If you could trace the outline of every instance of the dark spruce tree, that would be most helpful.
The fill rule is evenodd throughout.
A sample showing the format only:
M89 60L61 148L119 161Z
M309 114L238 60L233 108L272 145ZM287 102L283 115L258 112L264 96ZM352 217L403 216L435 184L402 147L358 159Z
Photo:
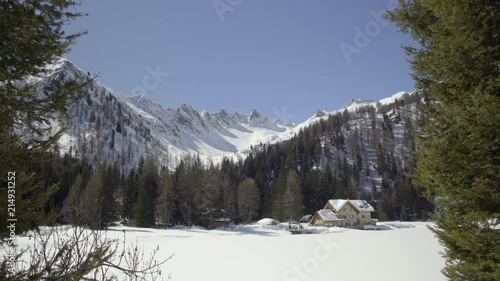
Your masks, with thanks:
M0 1L0 8L0 86L0 187L0 198L7 198L7 185L13 186L15 178L17 208L15 215L17 220L16 229L18 233L35 228L44 222L44 208L49 198L57 189L56 184L45 188L44 181L36 173L27 171L27 163L38 163L49 157L48 152L54 145L66 127L62 125L59 130L53 127L51 121L55 119L60 124L64 124L68 117L66 106L71 96L85 87L76 81L61 82L56 80L41 91L37 91L37 85L26 85L18 82L30 75L42 75L46 64L51 63L54 58L65 53L69 46L82 34L65 35L62 25L82 15L70 12L70 8L76 4L72 1ZM0 224L0 238L5 238L8 234L4 219ZM7 218L7 208L0 208L0 217Z
M174 224L173 216L175 209L175 200L176 196L173 185L172 176L169 170L166 167L162 169L160 177L159 184L158 196L156 200L156 218L161 228L162 227L170 226Z
M438 204L441 216L436 218L436 226L433 230L445 248L446 266L443 272L450 280L500 280L500 106L500 2L496 0L400 0L397 8L387 14L388 19L398 25L404 33L409 33L420 46L405 48L410 57L418 89L428 95L430 100L422 109L423 119L420 125L422 130L418 139L417 168L419 183L426 187L427 195Z
M148 156L145 161L141 174L139 177L139 185L137 201L135 209L135 222L137 226L142 227L154 227L156 223L155 215L156 209L156 200L158 192L159 181L159 177L158 170L156 163L153 157Z
M132 169L128 174L125 180L123 191L123 201L121 207L121 216L125 223L129 224L131 219L133 221L135 214L135 207L137 202L138 194L139 176L135 169Z
M285 215L283 207L284 205L284 195L286 187L286 171L284 163L282 163L280 168L278 177L273 186L273 193L272 197L273 202L272 217L278 221L282 221L285 219Z
M116 165L107 165L101 170L102 176L102 188L100 192L99 196L102 201L100 219L100 228L105 229L111 224L115 222L118 218L117 207L116 192L121 185L121 173Z

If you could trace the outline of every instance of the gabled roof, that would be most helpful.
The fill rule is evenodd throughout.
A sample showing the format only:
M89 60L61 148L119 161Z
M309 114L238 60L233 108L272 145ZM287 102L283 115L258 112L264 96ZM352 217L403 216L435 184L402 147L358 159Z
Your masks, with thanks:
M365 200L359 200L339 199L332 199L327 202L330 203L333 207L335 212L336 212L344 207L348 202L358 210L356 211L363 212L375 212L374 208Z
M328 204L328 203L333 207L333 211L335 211L335 212L341 209L345 204L349 200L339 199L331 199L328 201L327 206Z
M338 218L336 214L331 210L321 210L317 211L317 213L325 222L330 221L342 221L342 219Z
M309 214L308 215L304 215L299 221L300 222L310 222L312 220L313 216L314 215Z

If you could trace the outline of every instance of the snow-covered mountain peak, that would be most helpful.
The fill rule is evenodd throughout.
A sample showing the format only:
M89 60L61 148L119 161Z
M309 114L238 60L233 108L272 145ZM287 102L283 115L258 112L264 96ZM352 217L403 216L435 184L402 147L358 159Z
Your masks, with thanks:
M250 118L260 118L262 115L258 110L254 109L253 108L250 114Z
M317 110L317 112L312 116L317 118L319 117L323 117L328 115L329 114L325 111L321 110Z
M189 113L193 113L197 112L192 106L186 103L182 103L178 110L181 110Z
M401 91L395 94L390 97L382 99L378 101L381 105L385 105L388 104L393 103L397 100L405 99L404 98L405 95L410 95L411 93L405 91Z
M255 109L248 113L229 112L225 109L212 113L197 110L185 102L176 108L165 108L149 99L146 95L126 97L94 80L83 95L76 97L70 107L71 112L74 117L70 129L60 142L61 152L71 151L95 163L110 162L120 162L125 169L130 168L138 163L138 159L146 154L155 154L159 160L160 164L174 167L179 159L186 154L199 154L201 159L219 162L223 157L244 156L251 152L251 146L275 143L287 140L294 136L303 128L327 118L338 111L331 112L319 110L309 119L299 124L285 124L276 119L269 118ZM48 66L46 76L27 79L28 84L32 82L47 84L54 78L65 80L70 79L78 79L82 81L91 76L88 72L80 69L64 58L57 58L54 63ZM376 106L377 103L364 100L353 100L347 108L339 109L351 111L362 105ZM379 102L383 104L403 98L406 92L401 92Z
M147 96L143 94L140 94L138 95L127 97L127 100L135 104L145 103L146 104L151 104L155 103L151 101Z
M229 113L224 109L220 109L220 111L219 112L221 116L229 116Z
M249 123L252 122L257 122L266 121L268 120L267 117L263 116L260 112L255 109L252 109L252 110L248 116L248 119Z
M45 69L50 72L50 71L54 72L62 70L65 68L76 68L76 66L70 62L70 61L63 57L56 57L53 63L49 65L46 66Z
M210 113L204 110L203 109L200 113L200 116L204 119L209 119L211 115L210 114Z
M373 100L369 99L352 99L343 107L346 108L350 107L354 105L355 106L361 106L368 105L374 102Z

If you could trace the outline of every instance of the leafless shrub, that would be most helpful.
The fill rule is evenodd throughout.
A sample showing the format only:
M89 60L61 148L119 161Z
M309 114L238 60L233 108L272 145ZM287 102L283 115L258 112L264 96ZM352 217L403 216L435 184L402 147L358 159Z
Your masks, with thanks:
M159 246L147 256L143 248L138 247L137 243L126 246L125 233L121 244L118 239L111 239L106 236L106 232L93 230L75 226L70 228L58 227L43 228L35 232L31 238L34 242L25 249L20 250L14 257L15 268L11 269L8 264L9 260L5 258L0 263L0 275L3 280L97 280L103 281L122 280L138 281L143 280L165 280L162 276L161 266L167 262L172 256L164 260L158 261L156 257L159 250ZM7 245L2 245L6 251ZM171 280L168 275L166 280Z

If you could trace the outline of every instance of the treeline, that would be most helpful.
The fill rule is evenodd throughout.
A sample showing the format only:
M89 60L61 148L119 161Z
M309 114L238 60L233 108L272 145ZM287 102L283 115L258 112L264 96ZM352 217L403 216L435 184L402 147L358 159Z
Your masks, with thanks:
M236 222L248 222L258 219L260 215L260 194L253 179L241 175L241 165L226 158L220 165L204 165L198 157L185 156L174 171L158 167L155 158L151 156L141 160L137 167L126 173L121 172L117 164L105 164L94 168L88 162L68 155L60 156L55 154L41 165L31 166L30 170L44 177L46 187L57 185L58 189L51 197L46 209L46 214L55 216L56 221L63 224L67 223L86 226L97 229L104 229L119 220L125 224L142 227L165 227L179 224L212 227L214 221L222 216Z
M216 219L227 218L235 222L250 222L260 218L263 214L261 189L257 185L255 179L245 176L243 172L243 161L235 162L230 159L224 159L220 165L204 165L198 157L185 156L173 172L166 168L159 168L154 157L148 157L140 161L138 167L127 173L122 173L117 165L103 165L94 168L87 162L67 155L61 156L54 154L50 160L31 168L46 179L45 183L47 188L56 184L59 188L51 197L45 213L54 215L57 223L81 225L97 229L104 229L119 220L128 225L143 227L166 227L176 225L199 225L212 228ZM277 178L277 191L273 210L279 218L301 219L303 202L297 173L292 171Z
M57 183L60 189L53 195L51 208L60 214L58 218L61 223L81 224L97 228L105 228L115 221L142 227L165 227L179 224L212 227L215 219L228 218L235 222L247 222L264 217L271 217L280 221L289 220L298 220L305 214L312 214L323 207L328 199L335 198L366 199L376 208L376 216L382 220L415 220L426 219L433 206L422 195L422 188L413 182L412 176L415 172L415 161L412 155L415 149L414 132L415 107L423 98L415 93L388 105L362 107L354 112L343 111L300 131L296 137L282 143L252 147L252 153L245 159L234 160L226 158L218 164L205 164L196 156L185 156L173 171L157 165L156 158L151 156L141 160L137 167L127 172L120 171L119 164L103 165L96 167L67 155L62 157L56 156L38 172L47 179L48 184Z

